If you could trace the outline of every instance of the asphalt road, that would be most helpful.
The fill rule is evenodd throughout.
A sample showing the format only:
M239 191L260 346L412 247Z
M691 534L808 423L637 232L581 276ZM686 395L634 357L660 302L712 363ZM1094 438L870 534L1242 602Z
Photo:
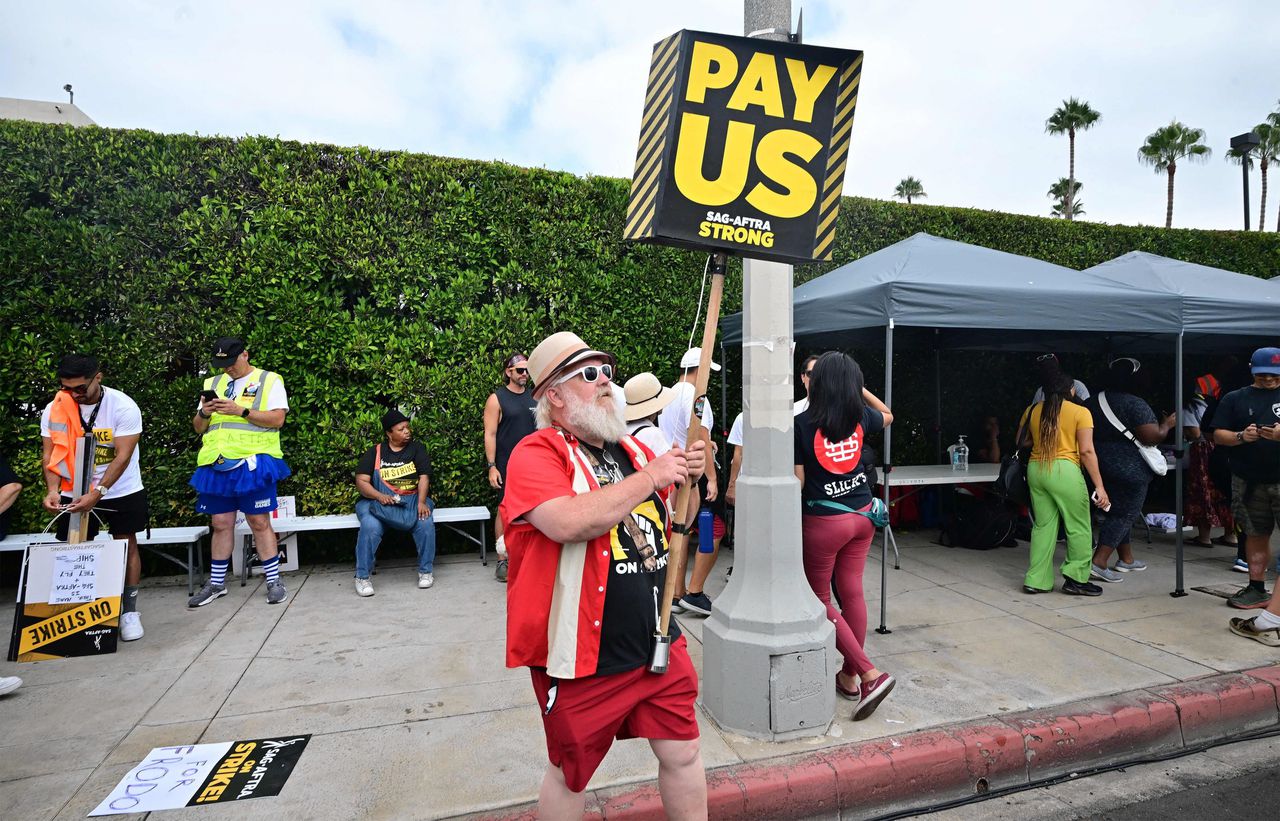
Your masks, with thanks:
M1216 819L1223 821L1272 821L1280 817L1280 737L1216 747L1206 752L1161 763L1141 765L990 800L947 811L920 816L931 821L971 821L1005 819L1066 821L1073 818L1124 821Z

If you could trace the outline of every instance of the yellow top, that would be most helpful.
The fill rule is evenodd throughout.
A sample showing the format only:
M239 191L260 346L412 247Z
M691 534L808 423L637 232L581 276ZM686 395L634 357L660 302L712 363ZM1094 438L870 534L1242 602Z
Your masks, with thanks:
M1043 402L1036 404L1023 414L1021 425L1028 425L1028 413L1030 416L1030 430L1033 444L1031 460L1050 461L1058 459L1067 459L1079 466L1080 461L1077 432L1082 429L1092 429L1094 425L1090 411L1082 406L1070 401L1064 401L1060 411L1056 447L1051 457L1047 452L1047 448L1041 441L1040 423L1043 406Z

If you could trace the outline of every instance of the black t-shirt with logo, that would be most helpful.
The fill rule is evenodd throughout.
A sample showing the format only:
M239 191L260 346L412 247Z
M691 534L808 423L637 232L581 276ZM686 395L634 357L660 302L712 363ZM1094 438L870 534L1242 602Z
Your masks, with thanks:
M607 675L628 671L648 664L665 586L668 546L666 537L669 515L660 497L654 492L610 532L612 552L602 618L600 646L596 675ZM625 450L617 443L607 443L602 451L580 441L580 445L601 485L617 483L636 471ZM669 625L669 634L673 642L681 634L677 624L673 618Z
M873 498L862 457L867 437L882 430L884 426L882 413L865 405L862 418L849 438L838 442L828 441L813 419L811 409L807 409L794 419L795 445L795 464L803 467L805 476L802 492L802 501L828 500L858 511L871 503ZM802 512L807 515L841 515L844 511L823 506L811 506L806 504Z
M379 473L383 481L396 492L402 495L408 495L416 491L419 475L431 476L431 466L429 457L423 444L412 439L403 450L396 451L386 441L381 444L381 464ZM358 462L356 473L373 476L375 468L377 446L368 449Z
M1236 432L1241 431L1253 424L1264 427L1280 422L1280 388L1266 389L1250 386L1223 395L1213 416L1211 427ZM1229 456L1230 468L1232 474L1248 481L1268 483L1280 482L1280 443L1259 438L1256 442L1240 444L1226 449Z

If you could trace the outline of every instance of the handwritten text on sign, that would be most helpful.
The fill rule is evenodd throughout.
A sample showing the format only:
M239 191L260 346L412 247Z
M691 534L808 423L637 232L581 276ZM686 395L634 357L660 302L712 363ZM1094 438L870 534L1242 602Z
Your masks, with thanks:
M54 562L48 604L68 604L90 602L98 598L97 587L98 561L101 554L97 551L78 551L74 552L61 552L54 555Z

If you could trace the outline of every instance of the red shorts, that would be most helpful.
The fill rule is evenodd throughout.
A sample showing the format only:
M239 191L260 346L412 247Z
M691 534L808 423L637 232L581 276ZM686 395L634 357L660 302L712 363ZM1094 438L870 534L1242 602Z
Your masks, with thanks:
M575 679L552 679L541 669L530 669L537 702L541 709L550 763L562 770L567 786L576 793L583 790L615 740L634 738L692 740L700 735L694 707L698 685L697 674L688 655L685 637L681 636L672 644L668 672L658 675L649 673L646 666L619 674Z

